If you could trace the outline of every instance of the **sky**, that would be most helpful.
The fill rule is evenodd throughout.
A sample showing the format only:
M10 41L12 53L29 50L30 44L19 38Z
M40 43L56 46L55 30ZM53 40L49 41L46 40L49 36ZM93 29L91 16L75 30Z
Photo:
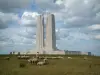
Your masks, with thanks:
M55 15L56 31L56 47L62 50L76 51L91 52L96 55L100 55L100 0L0 0L0 54L8 53L12 51L18 51L22 52L26 51L33 50L36 48L36 17L40 14L42 14L48 12L52 13Z

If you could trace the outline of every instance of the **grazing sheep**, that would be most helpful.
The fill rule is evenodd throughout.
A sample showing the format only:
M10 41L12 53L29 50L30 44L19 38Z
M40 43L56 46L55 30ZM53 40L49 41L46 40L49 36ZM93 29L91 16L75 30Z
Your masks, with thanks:
M33 60L32 58L32 63L37 63L38 61L37 57L36 59L35 57Z
M36 64L40 66L45 64L45 62L43 61L41 61Z
M17 56L18 59L29 59L31 57L29 56Z
M64 57L59 56L57 57L50 57L53 59L64 59Z
M49 60L46 58L44 58L43 61L46 62Z
M18 59L22 59L26 56L17 56Z
M22 58L20 57L22 56L17 56L18 59Z
M31 59L29 59L28 62L31 63Z
M25 56L17 56L18 59L24 59Z
M84 60L87 60L89 58L85 57L84 56Z
M43 61L37 62L37 65L42 66L42 65L46 65L48 63L47 60L48 59L43 59Z
M48 64L48 59L46 58L44 58L43 61L37 62L37 66L38 64L39 66Z
M10 59L10 57L6 57L3 59L8 60Z
M57 59L57 57L50 57L53 59Z
M58 56L59 59L64 59L64 57Z
M32 64L35 63L36 64L39 60L36 58L31 58L33 59L29 59L28 62Z
M48 59L46 58L42 60L46 63L44 64L49 64Z
M72 57L68 57L68 59L72 59Z

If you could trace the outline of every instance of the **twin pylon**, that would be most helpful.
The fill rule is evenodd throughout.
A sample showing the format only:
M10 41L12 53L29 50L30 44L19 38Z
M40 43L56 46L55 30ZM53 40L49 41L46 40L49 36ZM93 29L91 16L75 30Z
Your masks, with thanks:
M43 50L47 51L51 51L56 50L56 39L55 26L55 16L54 15L49 13L48 15L47 13L46 22L47 23L44 23L44 19L45 19L43 15L39 15L37 18L37 25L36 38L36 47L39 52L41 51L45 51ZM45 39L44 37L45 34Z

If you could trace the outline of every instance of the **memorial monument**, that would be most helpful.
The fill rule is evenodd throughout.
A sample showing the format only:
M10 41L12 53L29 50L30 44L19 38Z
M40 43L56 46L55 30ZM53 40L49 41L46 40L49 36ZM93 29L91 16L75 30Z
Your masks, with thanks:
M45 54L43 53L48 54L65 54L65 51L61 50L58 50L56 46L56 39L55 24L55 16L54 15L49 13L48 15L47 13L46 22L46 26L43 25L45 25L44 22L44 16L42 15L38 15L37 19L37 23L36 27L37 25L36 38L36 49L31 51L30 53L32 54L36 54L38 52L41 54ZM46 37L44 40L44 27L47 27L45 28L46 30L46 35L45 33Z

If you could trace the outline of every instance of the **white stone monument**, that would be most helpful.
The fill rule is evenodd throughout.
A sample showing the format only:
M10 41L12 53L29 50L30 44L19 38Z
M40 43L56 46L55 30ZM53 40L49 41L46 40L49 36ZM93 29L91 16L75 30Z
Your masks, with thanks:
M54 15L49 13L48 15L47 13L46 22L46 27L45 25L46 29L46 38L44 43L44 19L43 15L39 15L37 18L37 24L36 39L36 50L32 50L31 53L32 54L37 54L35 53L39 52L39 54L43 54L45 52L47 54L65 54L65 51L61 50L58 50L56 47L56 40L55 25L55 16Z

